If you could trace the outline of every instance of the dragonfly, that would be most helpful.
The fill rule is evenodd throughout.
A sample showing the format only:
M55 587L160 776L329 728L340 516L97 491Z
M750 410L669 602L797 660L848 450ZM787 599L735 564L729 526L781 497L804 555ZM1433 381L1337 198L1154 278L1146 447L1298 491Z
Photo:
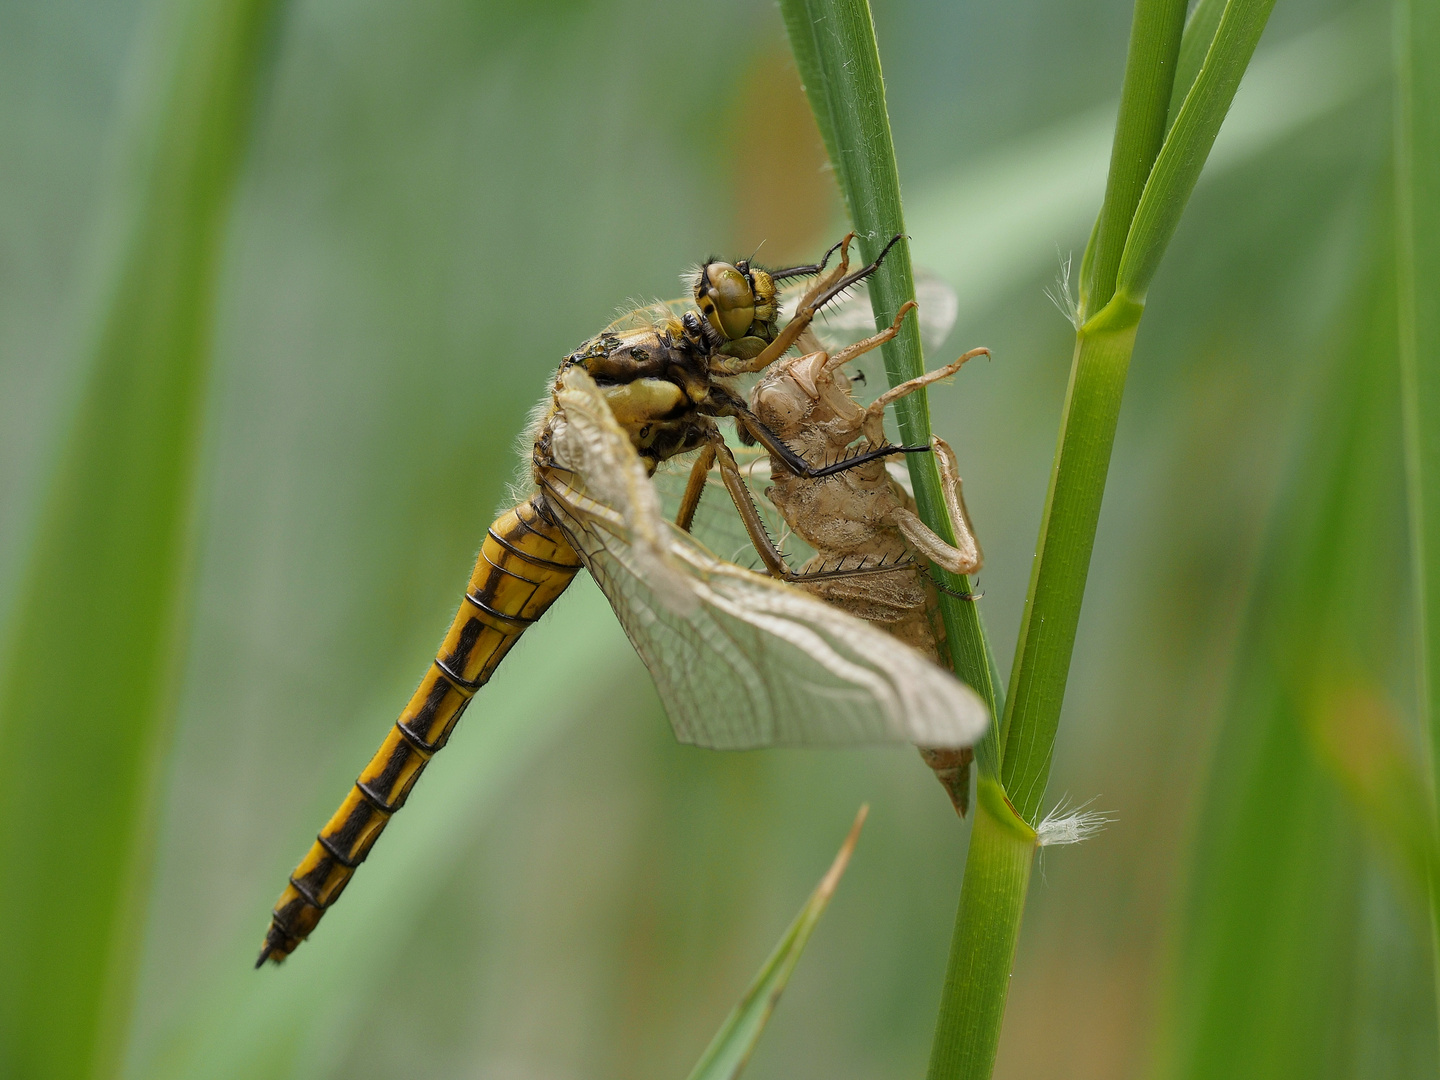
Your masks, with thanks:
M989 722L988 710L977 694L902 642L784 582L727 562L664 516L652 475L662 462L726 441L717 421L729 417L745 440L764 447L780 467L818 482L901 452L928 452L929 448L880 445L817 466L782 441L754 414L735 387L737 377L764 371L800 340L818 313L874 272L899 236L873 262L852 272L847 257L852 234L830 249L818 263L767 272L747 261L708 260L694 272L689 304L661 303L623 315L562 361L527 431L533 491L490 525L456 616L433 662L384 740L292 874L274 908L256 966L283 960L305 940L338 898L471 702L521 635L542 616L583 568L594 577L652 676L678 739L717 750L901 742L957 748L973 744ZM788 320L781 314L777 283L814 277Z
M700 524L698 532L739 555L748 542L770 576L795 585L894 635L936 664L946 663L945 630L939 608L938 585L927 568L932 563L958 574L973 574L982 567L983 555L968 513L954 451L940 436L932 436L946 509L957 542L953 546L929 529L916 514L914 500L894 459L875 459L831 477L816 480L791 473L765 452L708 444L692 467L706 472L706 485L688 485L676 515L682 525L695 530L699 501L707 487L722 489L730 501ZM893 337L917 304L906 303L886 330L836 349L835 345L862 324L850 316L865 298L855 296L819 336L807 330L808 351L770 364L749 394L752 411L770 431L809 460L837 460L852 455L858 439L866 449L884 446L884 410L895 401L957 373L966 362L990 351L976 347L946 366L895 386L864 407L856 400L846 366ZM968 810L971 747L920 745L920 751L962 818ZM953 307L941 306L938 331L925 336L944 338ZM787 542L808 556L796 570L786 559ZM778 514L778 521L762 513L764 501ZM929 291L943 301L943 292L933 286ZM730 502L740 514L726 513Z

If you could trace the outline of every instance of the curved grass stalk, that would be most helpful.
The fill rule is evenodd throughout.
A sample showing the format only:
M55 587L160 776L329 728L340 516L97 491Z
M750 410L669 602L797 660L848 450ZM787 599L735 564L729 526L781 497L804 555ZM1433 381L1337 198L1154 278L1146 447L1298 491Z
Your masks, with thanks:
M868 812L867 804L860 808L849 832L832 864L701 1057L688 1080L733 1080L743 1072L814 929L832 897L847 866Z

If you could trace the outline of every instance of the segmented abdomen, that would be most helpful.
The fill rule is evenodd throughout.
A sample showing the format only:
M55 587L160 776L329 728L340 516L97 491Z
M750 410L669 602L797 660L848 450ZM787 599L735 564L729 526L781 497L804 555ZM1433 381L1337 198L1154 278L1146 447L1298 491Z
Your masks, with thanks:
M485 683L516 640L561 594L579 569L581 561L560 530L542 511L535 497L503 515L489 529L459 611L432 665L387 737L295 871L275 907L257 967L268 958L278 962L296 948L339 896L393 814L400 809L427 762L445 743L476 690Z

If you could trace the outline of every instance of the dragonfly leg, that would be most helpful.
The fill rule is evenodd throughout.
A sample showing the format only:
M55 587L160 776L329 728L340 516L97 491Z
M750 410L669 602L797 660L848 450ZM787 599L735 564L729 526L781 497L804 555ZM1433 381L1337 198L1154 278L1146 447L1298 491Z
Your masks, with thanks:
M932 531L910 509L898 508L892 513L895 522L908 542L929 559L943 568L957 574L969 574L979 570L983 562L983 556L965 507L957 464L953 451L940 436L931 436L941 476L942 493L956 538L956 545L952 546Z
M930 452L931 446L901 446L882 444L822 466L812 466L777 436L747 408L737 403L729 402L721 415L733 416L744 432L748 433L776 458L780 460L791 473L806 479L822 479L861 465L899 453Z
M710 443L712 457L717 458L722 480L741 518L749 538L770 574L783 580L793 580L797 575L785 564L783 555L770 537L750 494L733 454L723 440L717 437ZM692 471L692 486L695 475Z
M790 583L812 582L823 579L890 573L913 565L912 561L868 563L862 559L861 564L845 567L843 558L834 568L801 573L792 569L785 563L783 554L769 535L738 465L728 446L718 437L713 444L723 482L741 518L751 542L771 576Z
M824 253L819 263L791 267L779 270L770 271L770 276L773 281L780 281L795 277L813 276L821 273L825 268L831 256L843 247L848 247L849 242L854 239L854 232L848 234Z
M713 444L706 444L693 464L675 523L681 530L689 532L692 526L694 516L705 488L709 472L716 458L716 451Z

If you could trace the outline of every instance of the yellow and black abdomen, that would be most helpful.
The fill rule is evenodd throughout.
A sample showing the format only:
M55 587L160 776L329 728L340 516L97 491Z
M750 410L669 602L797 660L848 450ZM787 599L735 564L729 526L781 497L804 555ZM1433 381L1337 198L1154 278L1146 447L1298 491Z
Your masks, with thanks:
M543 514L534 498L501 516L489 529L458 613L429 671L385 740L293 874L275 907L257 967L268 958L278 962L298 946L338 897L394 813L399 810L430 758L444 745L472 696L488 679L516 640L562 593L581 566L579 558L558 527Z

